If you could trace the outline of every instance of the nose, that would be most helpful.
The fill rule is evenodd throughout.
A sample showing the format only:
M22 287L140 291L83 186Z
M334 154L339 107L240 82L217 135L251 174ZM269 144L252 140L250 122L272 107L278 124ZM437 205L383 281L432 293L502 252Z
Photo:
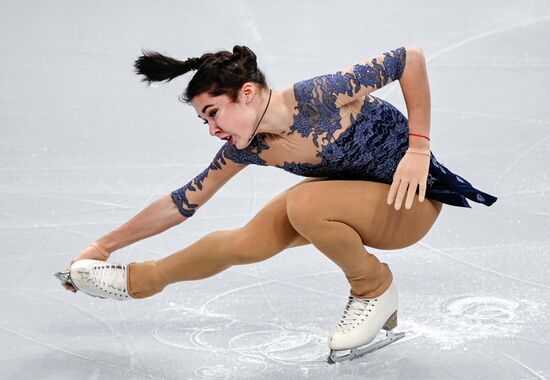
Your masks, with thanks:
M216 133L218 133L222 130L217 126L216 126L214 122L210 122L208 123L209 127L209 132L211 136L216 136Z

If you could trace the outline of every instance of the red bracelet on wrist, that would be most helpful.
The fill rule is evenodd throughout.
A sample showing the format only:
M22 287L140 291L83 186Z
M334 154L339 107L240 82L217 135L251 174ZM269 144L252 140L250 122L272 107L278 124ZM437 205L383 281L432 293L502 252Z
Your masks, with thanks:
M430 140L430 138L426 136L418 134L410 133L408 134L410 135L426 138L429 142Z

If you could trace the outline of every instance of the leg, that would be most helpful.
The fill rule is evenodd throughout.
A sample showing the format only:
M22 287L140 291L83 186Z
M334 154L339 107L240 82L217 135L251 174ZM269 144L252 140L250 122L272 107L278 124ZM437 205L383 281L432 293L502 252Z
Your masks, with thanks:
M169 284L181 281L201 279L212 276L234 265L251 263L265 260L287 248L309 244L308 240L298 234L289 222L286 212L286 199L289 192L293 189L305 183L323 180L318 178L307 178L279 194L265 206L244 226L236 229L215 231L208 234L186 248L159 260L152 260L140 263L129 263L128 268L128 292L135 298L143 298L151 296L159 292Z
M427 234L441 211L442 203L426 198L421 204L416 196L410 210L403 207L398 211L386 203L390 185L371 181L331 180L303 185L291 191L287 199L287 214L292 225L299 234L305 237L343 270L351 286L351 294L363 298L377 297L390 287L393 277L388 265L379 261L375 256L366 251L364 244L379 249L400 249L415 243Z

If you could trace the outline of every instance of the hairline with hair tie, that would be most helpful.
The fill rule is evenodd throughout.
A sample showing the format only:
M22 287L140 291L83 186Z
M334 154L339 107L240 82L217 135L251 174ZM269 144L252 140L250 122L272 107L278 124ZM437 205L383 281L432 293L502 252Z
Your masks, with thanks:
M189 67L192 70L198 70L202 63L200 58L198 57L190 57L192 58L188 58L185 62Z

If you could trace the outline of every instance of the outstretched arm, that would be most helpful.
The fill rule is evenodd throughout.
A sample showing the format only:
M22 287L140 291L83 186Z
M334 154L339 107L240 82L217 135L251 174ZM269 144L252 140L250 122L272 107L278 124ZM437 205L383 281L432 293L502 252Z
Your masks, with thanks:
M110 253L127 246L138 241L160 233L184 221L185 218L180 214L170 195L166 195L151 204L137 214L126 223L97 240L98 243L102 246Z
M203 205L227 182L237 173L247 166L224 157L225 151L232 149L227 142L218 152L209 167L190 181L186 185L159 199L144 209L123 225L96 241L110 253L138 241L160 233L184 221L195 213L197 209Z
M67 272L74 261L84 259L107 260L112 252L140 240L157 234L183 221L183 219L179 213L177 208L172 201L170 196L168 195L159 199L144 209L123 225L105 235L80 252L79 255L72 259L69 266L66 270ZM69 291L76 292L76 289L69 283L62 282L62 286Z
M209 167L183 187L157 200L137 214L127 222L94 242L71 261L71 264L77 260L86 259L107 260L112 252L138 241L160 233L186 220L233 176L247 165L245 157L236 153L235 148L226 143L219 151ZM75 288L66 282L61 285L70 291L76 292Z

